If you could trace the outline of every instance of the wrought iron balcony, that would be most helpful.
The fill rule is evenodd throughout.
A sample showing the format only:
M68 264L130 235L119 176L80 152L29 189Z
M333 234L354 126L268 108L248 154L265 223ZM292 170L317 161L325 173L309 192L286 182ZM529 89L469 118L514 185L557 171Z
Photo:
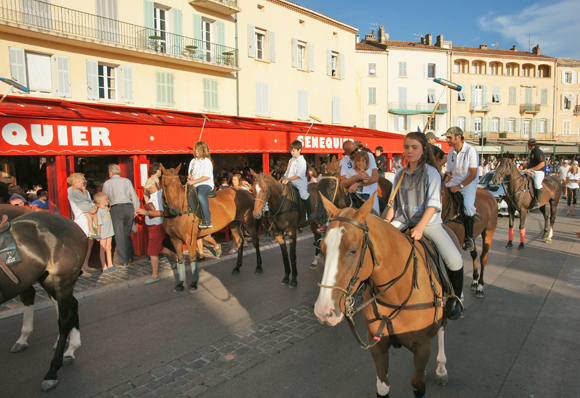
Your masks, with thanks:
M541 109L541 105L539 104L520 104L520 113L539 113Z
M489 104L484 104L476 102L471 102L470 105L470 110L472 111L487 112L491 109L489 109Z
M434 103L421 103L399 102L389 102L388 105L390 113L399 114L422 114L420 113L428 114L432 112L436 104ZM439 104L437 109L436 114L439 114L448 112L448 104Z
M232 15L241 11L241 10L238 6L237 0L190 0L189 4L193 6L197 6L212 10L226 15Z
M155 54L181 57L181 59L234 69L238 68L238 54L236 49L218 44L124 22L95 15L63 7L40 1L0 0L0 23L5 22L23 25L73 37L98 40L104 44L123 47L136 50L147 50Z

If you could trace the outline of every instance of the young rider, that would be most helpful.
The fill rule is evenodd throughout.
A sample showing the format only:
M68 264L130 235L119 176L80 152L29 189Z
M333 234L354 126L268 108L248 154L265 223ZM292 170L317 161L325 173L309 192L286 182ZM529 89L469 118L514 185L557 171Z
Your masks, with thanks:
M290 144L290 150L292 157L289 162L286 172L281 183L287 185L290 181L298 190L302 201L307 211L306 217L306 221L312 220L312 208L310 199L310 195L308 191L308 182L306 178L307 165L305 159L301 154L302 146L302 141L296 140Z
M528 140L528 147L530 150L529 163L524 171L527 174L534 180L535 195L531 204L530 205L529 210L537 209L541 201L542 191L542 183L545 176L545 157L542 151L537 145L537 140L533 138Z
M464 316L465 312L461 299L463 287L463 263L461 255L442 225L441 212L441 177L424 133L419 132L407 133L404 142L404 153L408 163L407 167L401 168L396 175L393 186L397 187L399 180L403 179L396 194L393 206L387 213L386 220L400 230L407 226L412 227L411 237L417 241L424 235L434 243L447 266L449 278L454 290L455 296L450 298L447 303L448 316L451 320Z
M212 163L208 146L205 142L200 141L195 144L194 151L195 158L190 162L188 170L188 179L187 184L192 185L196 187L199 202L205 219L199 223L199 229L212 228L210 208L207 196L214 188L213 165Z

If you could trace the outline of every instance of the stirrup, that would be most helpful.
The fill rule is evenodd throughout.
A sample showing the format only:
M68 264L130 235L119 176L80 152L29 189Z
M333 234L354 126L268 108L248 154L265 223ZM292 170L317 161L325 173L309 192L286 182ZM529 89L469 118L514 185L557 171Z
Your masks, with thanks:
M446 305L447 313L447 318L450 320L455 320L460 319L465 317L466 313L462 300L456 296L451 296L453 297L449 297Z

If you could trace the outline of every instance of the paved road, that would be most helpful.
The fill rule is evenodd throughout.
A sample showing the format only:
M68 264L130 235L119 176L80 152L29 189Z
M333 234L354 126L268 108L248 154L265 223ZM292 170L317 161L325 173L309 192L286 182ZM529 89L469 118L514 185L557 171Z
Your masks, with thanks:
M319 325L311 313L318 291L316 284L322 276L322 265L314 271L307 268L313 256L310 238L299 242L299 287L291 289L280 284L283 274L279 249L263 252L265 274L253 275L254 255L248 255L241 275L234 277L229 274L235 263L229 260L206 265L202 272L199 292L193 294L172 292L173 280L168 270L160 283L144 286L135 282L101 294L88 295L79 302L83 346L78 350L75 364L61 369L59 387L48 394L54 397L341 397L376 397L374 367L369 354L358 347L345 323L333 328ZM507 235L507 219L500 220L486 271L486 298L475 299L470 290L466 291L467 318L449 324L446 334L446 350L450 380L446 387L436 386L434 379L436 341L428 370L428 397L579 397L580 389L575 377L580 373L579 313L580 295L580 243L574 236L580 225L576 219L564 217L565 209L560 210L553 244L541 242L541 216L537 212L528 218L528 246L524 252L504 248ZM2 337L0 341L0 397L47 397L38 391L41 380L48 368L57 331L54 310L47 308L36 312L35 328L28 351L17 354L8 353L19 334L21 316L0 319ZM407 350L392 350L390 358L391 397L411 396L412 356ZM465 254L467 276L471 273L470 258Z

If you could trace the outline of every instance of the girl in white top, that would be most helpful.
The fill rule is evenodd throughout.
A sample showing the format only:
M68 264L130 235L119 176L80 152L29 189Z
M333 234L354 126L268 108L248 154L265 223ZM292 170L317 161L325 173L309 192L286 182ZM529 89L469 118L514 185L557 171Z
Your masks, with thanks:
M577 193L580 186L580 172L578 166L577 161L574 161L574 164L570 167L568 172L566 176L566 185L568 189L567 201L568 209L567 216L570 215L570 207L572 204L572 211L571 215L575 217L575 208L577 201Z
M213 227L211 220L211 215L207 196L214 188L213 164L212 163L208 146L205 142L200 141L195 144L194 151L195 158L190 162L188 170L188 179L187 184L196 186L198 199L204 215L204 219L199 224L199 228L203 229Z
M354 158L354 166L346 173L346 178L350 178L359 175L361 172L368 177L362 180L366 182L366 179L371 177L372 172L369 168L369 159L368 152L364 151L358 151ZM348 192L349 195L357 193L366 201L378 188L378 184L376 183L366 186L361 186L358 184L354 184L349 187Z

